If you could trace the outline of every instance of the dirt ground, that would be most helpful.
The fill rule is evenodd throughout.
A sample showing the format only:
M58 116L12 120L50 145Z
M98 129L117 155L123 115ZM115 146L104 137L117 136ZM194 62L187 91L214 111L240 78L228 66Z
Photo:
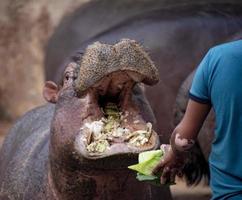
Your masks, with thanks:
M209 187L202 184L199 185L195 187L187 187L185 183L181 180L177 180L177 184L173 186L171 186L171 190L174 200L209 200L211 196L211 193ZM7 122L0 122L0 149L4 139L4 137L7 133L10 127L11 127L11 123Z

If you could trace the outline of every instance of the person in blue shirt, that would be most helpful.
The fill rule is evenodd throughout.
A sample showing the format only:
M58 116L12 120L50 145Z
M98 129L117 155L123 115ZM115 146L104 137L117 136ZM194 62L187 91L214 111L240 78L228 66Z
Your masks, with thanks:
M215 137L212 144L211 152L209 158L209 167L211 176L210 181L210 185L212 192L212 200L242 200L242 40L238 40L213 47L208 52L198 67L195 74L189 94L190 96L185 114L183 118L171 135L170 144L167 148L164 158L157 166L154 172L162 171L161 184L173 180L177 171L184 161L184 155L193 145L197 137L199 131L205 119L211 108L213 108L215 113L216 119Z

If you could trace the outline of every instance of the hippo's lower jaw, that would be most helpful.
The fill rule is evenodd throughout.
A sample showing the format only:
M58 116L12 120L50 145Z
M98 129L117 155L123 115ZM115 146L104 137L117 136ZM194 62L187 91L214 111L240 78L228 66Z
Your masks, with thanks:
M152 128L150 121L144 121L148 117L143 116L142 109L146 109L139 105L136 94L134 94L133 89L135 85L142 77L137 73L129 71L117 71L106 76L86 91L82 96L83 100L87 102L85 110L88 112L87 117L83 121L82 126L75 140L75 151L79 153L82 156L89 159L95 159L113 156L115 155L126 154L128 155L133 154L137 154L143 151L151 150L157 148L159 144L159 139L157 134Z
M76 137L75 147L78 152L83 156L86 158L91 159L95 159L102 158L110 156L114 156L116 153L117 155L124 154L137 154L144 151L155 149L157 149L159 145L159 139L157 135L158 134L151 134L153 135L149 138L149 142L147 142L148 144L143 145L140 147L133 146L127 143L114 143L109 146L104 152L88 152L88 150L86 148L87 146L85 142L85 139L82 134L79 134L77 138Z

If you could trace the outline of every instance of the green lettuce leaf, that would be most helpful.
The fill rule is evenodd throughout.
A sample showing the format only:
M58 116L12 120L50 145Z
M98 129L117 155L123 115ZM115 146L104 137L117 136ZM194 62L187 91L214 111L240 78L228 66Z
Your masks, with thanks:
M139 154L138 162L141 163L151 159L153 159L154 155L156 157L160 157L160 159L163 155L163 151L161 150L154 150L150 151L146 151Z
M156 176L151 175L149 176L138 173L137 174L136 178L140 181L152 181L158 179L158 177Z
M161 150L151 150L153 151L148 151L140 153L139 155L138 162L140 163L133 165L129 166L128 168L133 170L138 172L137 173L136 179L140 181L145 181L153 185L157 186L161 186L160 182L161 172L155 175L152 174L153 169L155 168L160 161L164 155L163 151ZM165 185L172 185L176 183L174 183L169 183Z
M128 168L136 171L140 173L141 174L148 176L152 176L152 172L153 170L157 165L160 161L163 155L163 151L161 150L152 150L154 151L149 151L143 152L139 154L139 163L134 165L129 166Z
M153 185L157 186L161 186L160 181L160 176L152 176L154 175L150 176L145 175L138 173L137 174L136 179L140 181L145 181Z

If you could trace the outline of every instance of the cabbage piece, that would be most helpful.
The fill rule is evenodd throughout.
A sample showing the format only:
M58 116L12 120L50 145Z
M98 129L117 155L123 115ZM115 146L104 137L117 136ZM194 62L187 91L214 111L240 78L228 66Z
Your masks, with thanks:
M153 169L155 168L160 161L164 155L164 154L163 150L151 150L153 151L148 151L140 153L138 159L139 163L134 165L129 166L128 168L134 170L138 172L136 178L137 180L141 181L145 181L153 185L157 186L161 186L160 182L161 172L155 175L152 174ZM170 182L172 183L168 183L165 185L172 185L176 183Z
M109 148L109 143L105 140L97 140L99 141L95 141L91 143L91 144L87 146L87 151L91 152L95 152L102 153L107 149L108 146Z
M160 181L160 176L155 176L151 175L153 176L148 176L138 173L137 174L136 179L140 181L145 181L153 185L157 186L161 186Z
M152 181L158 179L160 179L156 176L152 175L149 176L138 173L137 174L136 178L140 181Z
M161 150L152 150L150 151L146 151L139 154L138 161L140 163L144 162L153 158L154 156L159 157L161 158L163 155L163 151Z
M153 169L155 168L160 161L163 155L163 151L161 150L154 150L152 151L147 151L139 154L139 163L134 165L129 166L128 168L136 171L144 175L151 176L152 174Z
M113 130L118 128L120 124L119 119L116 119L112 117L108 117L106 121L106 123L104 127L104 129L105 133L112 132Z
M117 105L113 103L108 103L104 108L104 112L107 117L107 118L112 117L116 120L120 119L120 114L119 109Z

